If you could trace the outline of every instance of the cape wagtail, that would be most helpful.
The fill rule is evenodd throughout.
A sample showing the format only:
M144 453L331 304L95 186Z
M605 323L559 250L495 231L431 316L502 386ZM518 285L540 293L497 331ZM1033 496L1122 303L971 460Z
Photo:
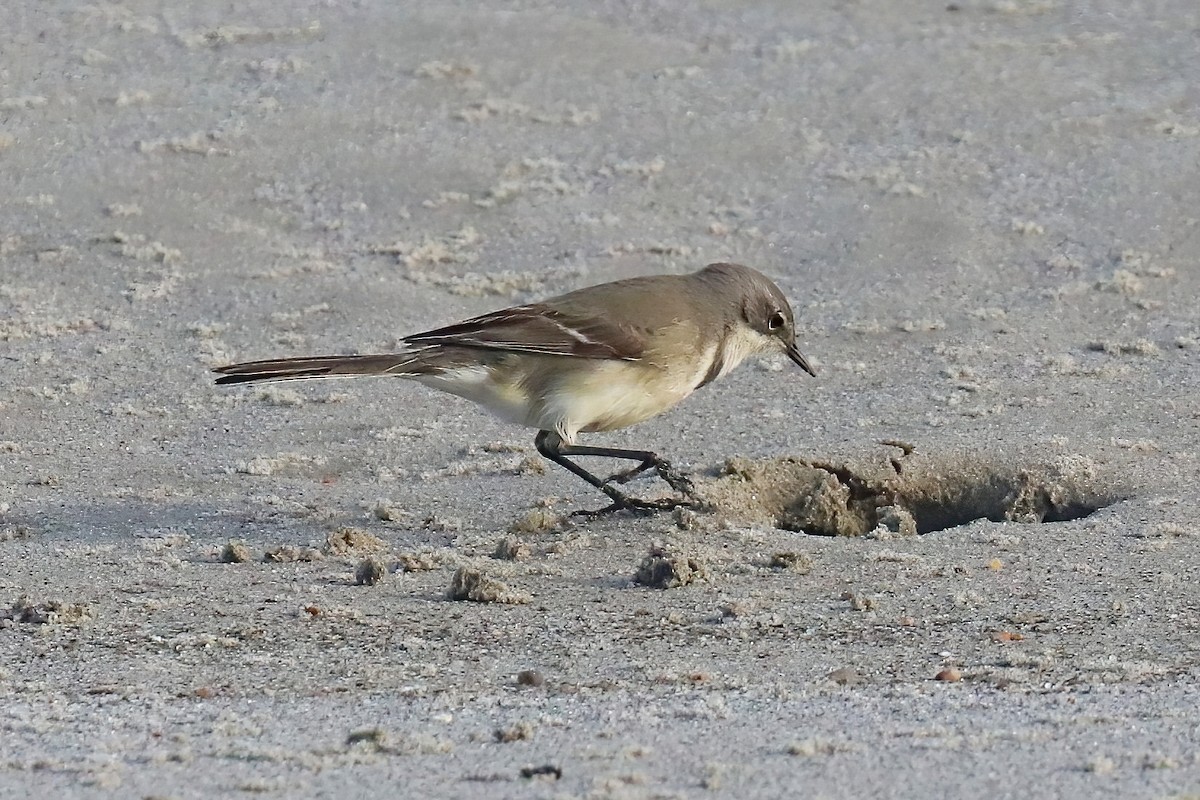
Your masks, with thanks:
M219 367L216 384L359 376L393 376L407 378L478 403L503 419L539 430L534 443L540 453L608 495L615 509L665 509L688 504L687 500L646 501L630 497L615 486L651 469L685 498L693 495L691 481L652 451L586 446L575 443L580 432L608 431L633 425L670 409L699 388L725 376L750 355L780 350L810 375L816 374L797 346L793 312L785 296L770 279L750 267L718 262L691 274L637 277L588 287L542 301L492 312L449 326L407 336L402 351L387 354L322 356L255 361ZM634 467L605 478L597 477L569 457L598 456L639 462Z

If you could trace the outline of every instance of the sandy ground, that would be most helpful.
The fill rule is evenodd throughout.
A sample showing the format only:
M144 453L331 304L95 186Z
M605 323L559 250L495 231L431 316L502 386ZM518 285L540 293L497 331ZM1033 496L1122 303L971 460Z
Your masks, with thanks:
M846 797L1193 797L1200 793L1200 547L1196 486L1200 445L1200 9L1193 0L827 3L623 2L312 2L228 4L14 0L0 30L0 797ZM532 435L424 388L391 380L219 390L207 370L230 360L389 348L405 333L605 279L693 269L713 260L741 260L774 275L794 302L816 380L775 362L748 365L660 419L589 442L655 448L698 474L712 512L564 520L603 499L532 451Z

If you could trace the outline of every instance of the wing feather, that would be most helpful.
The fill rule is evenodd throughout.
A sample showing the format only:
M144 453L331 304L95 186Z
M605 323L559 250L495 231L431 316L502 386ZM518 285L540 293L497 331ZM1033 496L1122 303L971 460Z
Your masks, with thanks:
M642 356L645 345L644 337L632 328L598 317L567 313L543 304L531 304L497 311L448 326L407 336L402 341L413 346L439 345L525 353L533 353L595 359L638 360Z

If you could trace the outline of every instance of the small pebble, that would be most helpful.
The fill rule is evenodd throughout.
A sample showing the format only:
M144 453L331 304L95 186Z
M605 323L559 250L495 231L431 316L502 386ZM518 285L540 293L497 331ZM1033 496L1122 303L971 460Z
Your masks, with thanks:
M386 568L382 561L373 557L368 557L359 562L356 569L355 576L356 585L375 585L381 582L384 578L386 574Z
M220 554L220 560L224 563L244 563L250 561L252 557L248 547L243 542L231 540L224 545Z
M545 685L545 678L542 673L536 670L523 670L518 672L516 677L518 685L538 687Z

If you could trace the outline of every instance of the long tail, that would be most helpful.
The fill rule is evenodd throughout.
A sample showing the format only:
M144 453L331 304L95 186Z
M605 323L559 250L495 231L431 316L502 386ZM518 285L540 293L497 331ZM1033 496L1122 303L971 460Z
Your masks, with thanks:
M221 375L215 382L220 385L260 381L273 381L379 375L403 375L420 371L418 354L404 353L346 356L322 356L255 361L224 366L213 370Z

